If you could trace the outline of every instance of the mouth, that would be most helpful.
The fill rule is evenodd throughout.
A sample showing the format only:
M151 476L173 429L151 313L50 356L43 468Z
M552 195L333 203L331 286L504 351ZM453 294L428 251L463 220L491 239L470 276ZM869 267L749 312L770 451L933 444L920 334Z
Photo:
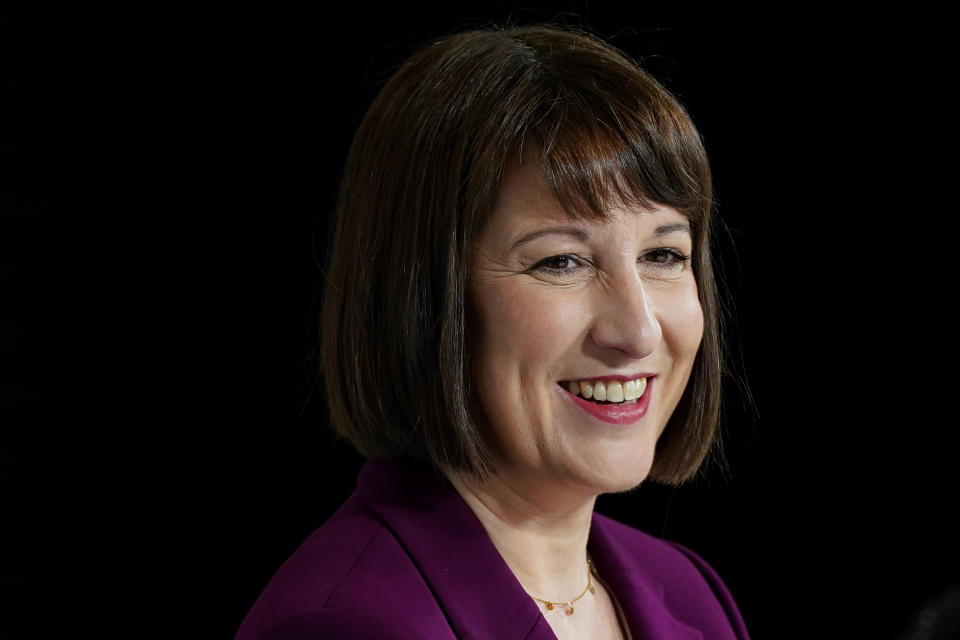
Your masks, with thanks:
M563 381L558 383L571 394L598 405L627 404L635 403L644 396L651 376L639 376L633 379L625 380L608 379Z
M625 380L615 379L580 380L562 381L558 383L567 397L576 405L590 415L610 424L626 424L636 422L644 417L650 404L650 389L655 376L651 375L643 375Z

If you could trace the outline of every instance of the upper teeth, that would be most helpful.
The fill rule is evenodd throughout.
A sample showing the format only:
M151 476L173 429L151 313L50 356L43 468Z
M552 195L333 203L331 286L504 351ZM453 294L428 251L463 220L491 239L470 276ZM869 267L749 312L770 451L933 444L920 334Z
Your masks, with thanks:
M633 380L622 382L613 380L605 382L601 380L592 381L584 380L567 382L567 388L573 395L581 395L587 399L592 398L601 401L618 402L634 400L643 396L647 386L647 378L643 377Z

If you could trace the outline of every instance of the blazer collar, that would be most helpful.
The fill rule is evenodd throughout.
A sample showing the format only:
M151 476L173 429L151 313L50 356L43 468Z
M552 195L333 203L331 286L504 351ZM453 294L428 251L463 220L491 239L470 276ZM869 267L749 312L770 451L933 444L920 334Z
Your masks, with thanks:
M626 547L623 536L617 536L615 529L624 526L594 512L592 520L588 548L594 567L620 603L633 638L681 640L702 640L702 633L677 619L671 614L667 605L664 586L651 575L655 572L644 570L637 557L637 549Z
M555 634L502 558L479 521L449 482L426 464L409 460L394 461L368 461L361 471L358 482L358 494L378 515L408 553L430 587L457 637L466 639L513 638L520 637L529 640L556 640Z

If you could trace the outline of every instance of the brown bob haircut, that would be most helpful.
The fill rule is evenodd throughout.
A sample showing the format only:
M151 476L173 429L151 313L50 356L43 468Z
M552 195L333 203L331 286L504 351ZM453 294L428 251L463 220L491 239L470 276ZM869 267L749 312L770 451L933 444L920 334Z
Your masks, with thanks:
M534 153L542 174L571 218L604 219L613 201L642 207L657 203L674 207L689 218L693 240L693 267L705 320L704 336L686 389L658 443L650 480L675 485L693 477L712 447L719 417L721 369L717 295L709 244L712 204L711 171L698 133L684 109L662 86L620 51L588 34L549 26L462 32L426 46L401 65L372 104L356 134L344 169L322 311L321 363L333 428L368 458L412 456L431 461L436 468L463 471L485 479L497 468L471 397L472 380L465 299L472 244L490 214L501 179L521 153Z

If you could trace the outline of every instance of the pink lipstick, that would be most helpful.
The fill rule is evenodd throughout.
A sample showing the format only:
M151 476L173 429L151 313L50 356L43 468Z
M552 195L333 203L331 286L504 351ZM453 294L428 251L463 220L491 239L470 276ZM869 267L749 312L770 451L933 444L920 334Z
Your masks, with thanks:
M649 406L652 386L654 382L655 376L647 377L647 387L643 394L635 403L621 403L601 405L584 399L571 393L563 384L559 385L565 395L576 405L592 416L610 424L628 424L638 421L644 417Z

